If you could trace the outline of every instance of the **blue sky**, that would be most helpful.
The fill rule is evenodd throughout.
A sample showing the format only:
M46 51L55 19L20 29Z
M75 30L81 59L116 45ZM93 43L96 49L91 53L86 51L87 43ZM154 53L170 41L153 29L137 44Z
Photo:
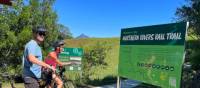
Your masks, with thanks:
M185 1L183 0L56 0L55 6L55 11L57 12L58 16L58 23L60 23L68 27L72 33L74 37L76 37L81 34L83 33L91 37L119 37L120 35L121 28L134 27L151 25L168 23L173 22L174 22L176 8L179 7L185 3Z

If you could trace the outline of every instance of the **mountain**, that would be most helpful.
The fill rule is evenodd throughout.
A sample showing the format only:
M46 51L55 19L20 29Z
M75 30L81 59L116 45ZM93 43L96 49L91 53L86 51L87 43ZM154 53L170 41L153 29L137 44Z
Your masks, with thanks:
M90 37L84 34L82 34L77 37L75 38L78 39L84 38L88 38Z

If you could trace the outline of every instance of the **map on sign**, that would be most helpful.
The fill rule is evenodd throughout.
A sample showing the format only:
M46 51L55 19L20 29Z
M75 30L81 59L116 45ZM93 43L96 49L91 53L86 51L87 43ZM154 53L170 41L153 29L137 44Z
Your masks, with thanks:
M180 88L182 65L184 60L185 38L186 32L187 26L186 28L187 23L171 23L173 24L168 24L149 26L142 27L128 28L122 29L121 33L120 44L120 50L119 61L118 70L119 76L136 80L165 88Z
M81 71L82 67L81 69L81 62L83 54L83 49L81 48L63 48L63 50L59 55L59 60L62 62L66 62L73 61L78 63L79 64L69 65L71 66L66 66L66 70L69 71ZM51 50L53 50L52 48Z

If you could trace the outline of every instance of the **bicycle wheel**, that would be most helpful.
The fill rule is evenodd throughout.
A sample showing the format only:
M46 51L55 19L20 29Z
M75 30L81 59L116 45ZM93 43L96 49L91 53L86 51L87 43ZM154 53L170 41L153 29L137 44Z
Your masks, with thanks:
M66 88L76 88L76 87L73 83L72 81L66 81L63 83L63 87Z

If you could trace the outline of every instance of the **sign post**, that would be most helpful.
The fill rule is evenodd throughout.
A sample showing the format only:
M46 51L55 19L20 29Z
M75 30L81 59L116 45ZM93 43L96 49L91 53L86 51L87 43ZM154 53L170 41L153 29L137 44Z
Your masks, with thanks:
M188 23L184 22L180 23L175 23L159 25L141 27L131 28L126 28L121 30L120 46L119 65L118 70L119 76L120 76L131 79L140 81L146 83L162 87L163 88L180 88L181 76L182 67L184 60L185 39L186 33L186 25L188 25Z
M120 86L120 77L118 75L117 80L117 88L120 88L121 84Z

